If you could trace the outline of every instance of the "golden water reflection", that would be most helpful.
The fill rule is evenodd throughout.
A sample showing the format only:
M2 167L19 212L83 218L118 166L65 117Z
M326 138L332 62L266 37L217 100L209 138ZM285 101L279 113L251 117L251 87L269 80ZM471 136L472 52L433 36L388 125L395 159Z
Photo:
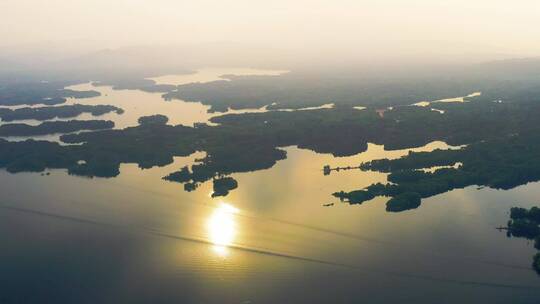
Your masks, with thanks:
M209 218L207 224L207 229L209 241L214 245L213 248L216 254L223 257L228 255L228 246L231 246L237 234L237 225L235 221L235 215L240 211L232 205L226 203L220 202Z

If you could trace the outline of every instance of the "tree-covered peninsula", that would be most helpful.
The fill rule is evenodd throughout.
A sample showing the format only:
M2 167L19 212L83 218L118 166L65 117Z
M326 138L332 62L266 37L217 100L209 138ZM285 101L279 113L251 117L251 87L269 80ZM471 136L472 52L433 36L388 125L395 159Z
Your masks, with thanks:
M519 237L534 240L534 247L540 251L540 208L536 207L529 209L514 207L510 211L510 219L507 224L508 236ZM532 266L536 271L540 276L540 252L537 252L533 257Z
M68 121L47 121L34 126L22 123L16 123L0 125L0 136L34 136L63 133L69 133L84 130L95 130L110 129L114 127L114 122L103 120L72 120Z
M0 108L0 119L4 121L28 120L29 119L43 121L58 118L72 118L84 113L88 113L94 116L99 116L107 113L114 112L121 115L124 111L117 107L110 105L89 105L75 104L73 105L54 106L34 107L26 107L14 109L4 108Z
M92 90L88 91L77 91L64 88L77 82L63 81L53 81L49 82L45 81L24 81L22 82L5 83L0 85L0 106L29 105L36 105L40 104L45 105L53 105L65 103L66 98L87 98L99 96L100 93Z

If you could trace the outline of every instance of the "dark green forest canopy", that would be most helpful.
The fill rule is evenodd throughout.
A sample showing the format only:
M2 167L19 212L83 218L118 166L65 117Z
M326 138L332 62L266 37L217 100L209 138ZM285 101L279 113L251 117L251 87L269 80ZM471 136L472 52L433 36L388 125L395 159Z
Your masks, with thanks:
M114 127L114 122L102 120L71 120L69 121L49 121L43 122L36 126L20 123L6 124L0 125L0 136L35 136L51 134L67 133L84 130L93 130L110 129Z
M456 96L463 96L475 91L479 88L478 80L466 82L461 79L456 79L441 81L439 76L436 80L431 78L414 79L404 77L395 79L367 77L359 75L333 75L326 73L320 73L308 74L300 72L293 72L284 75L274 76L227 76L231 79L204 83L194 83L177 86L177 90L171 91L163 95L165 99L177 99L193 101L198 101L211 106L211 111L224 112L229 108L236 109L259 108L267 105L269 109L297 109L333 103L338 107L367 106L384 107L398 105L407 105L423 100L434 100Z
M164 115L158 114L157 115L145 116L139 118L138 121L139 125L156 124L163 125L167 123L168 121L168 117Z
M213 190L212 197L225 196L232 190L237 188L238 187L238 183L237 182L234 178L230 177L219 177L221 178L214 179L213 182Z
M423 198L456 188L476 184L499 188L508 188L538 179L540 147L538 118L540 114L540 104L525 91L514 92L512 99L501 103L483 98L473 98L470 102L441 104L446 113L442 114L423 107L411 106L399 106L388 110L382 118L371 108L359 110L344 107L292 112L276 111L219 116L212 119L216 126L199 125L195 127L165 125L161 117L156 118L162 123L151 123L119 130L109 130L67 135L60 137L64 142L80 144L67 146L35 142L13 143L2 141L0 145L0 165L12 172L50 168L66 168L73 174L92 176L117 176L120 163L136 163L143 168L171 164L174 156L186 156L198 151L206 151L206 157L181 174L171 176L171 181L177 177L191 188L204 181L238 172L244 172L269 168L287 155L281 148L294 145L321 153L330 153L336 156L353 155L366 150L368 142L384 145L386 149L399 149L417 147L439 139L453 145L470 144L467 148L456 151L436 151L429 153L414 153L400 160L366 163L363 168L393 173L389 177L395 180L394 184L377 186L359 191L367 191L366 197L381 195L393 197L406 192L418 193ZM414 170L435 165L452 165L457 162L463 163L461 167L405 177L404 170ZM40 147L40 153L35 152L34 145Z
M88 105L74 104L72 105L59 106L29 107L19 108L14 110L6 108L0 108L0 120L5 121L24 120L28 119L39 120L47 120L57 118L72 118L84 113L89 113L94 116L99 116L107 113L114 112L118 114L122 114L123 110L117 107L110 105Z
M419 194L415 192L403 192L390 199L387 203L386 210L390 212L399 212L419 207L421 203L421 198Z
M534 247L540 251L540 208L535 206L530 209L527 209L516 207L511 208L510 213L510 219L507 224L507 232L508 237L516 237L525 238L530 240L534 240ZM540 276L540 252L537 252L533 257L532 266Z
M475 185L486 186L498 189L509 189L528 182L540 180L540 134L538 129L528 128L492 139L473 143L460 150L437 150L430 152L413 152L404 157L394 160L384 159L372 161L361 165L362 170L371 170L390 173L388 179L392 184L374 184L364 189L347 193L343 192L335 193L335 196L353 203L361 203L377 196L395 197L407 192L414 192L425 198L459 188ZM419 170L435 166L450 166L458 163L462 164L456 168L442 168L429 173Z
M87 98L99 96L101 94L96 91L77 91L64 88L75 83L76 82L59 81L57 82L29 82L2 84L0 83L0 106L27 105L35 105L39 104L50 105L60 104L65 102L67 98Z

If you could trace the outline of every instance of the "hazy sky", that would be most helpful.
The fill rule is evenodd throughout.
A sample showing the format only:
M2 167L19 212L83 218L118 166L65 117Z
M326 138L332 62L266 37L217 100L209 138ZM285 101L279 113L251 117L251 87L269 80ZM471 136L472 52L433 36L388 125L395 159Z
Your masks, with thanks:
M519 55L540 55L540 0L445 0L371 0L274 0L270 1L250 0L196 0L192 1L166 0L0 0L0 40L2 45L9 45L60 40L78 40L99 41L99 45L114 47L135 44L182 44L218 41L230 41L299 49L306 46L324 49L340 49L352 52L381 53L401 52L422 53L426 52L453 53L509 53Z

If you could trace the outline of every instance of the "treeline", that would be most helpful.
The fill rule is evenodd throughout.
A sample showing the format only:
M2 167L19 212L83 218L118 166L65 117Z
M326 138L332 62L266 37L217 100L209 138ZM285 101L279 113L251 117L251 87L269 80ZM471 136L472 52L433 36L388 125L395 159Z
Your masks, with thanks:
M63 133L69 133L84 130L92 130L109 129L114 127L114 122L102 120L72 120L68 121L47 121L35 126L21 123L6 124L0 125L0 136L34 136Z
M3 84L0 88L0 106L27 105L35 105L39 104L48 105L54 105L64 103L67 98L87 98L99 96L101 94L96 91L77 91L64 88L67 86L73 84L68 82L25 82L21 83Z
M71 105L48 107L49 106L41 107L27 107L15 109L14 110L6 108L0 108L0 120L5 121L23 120L30 119L43 121L57 118L72 118L84 113L88 113L94 116L99 116L107 113L114 112L121 115L124 111L117 107L110 105L87 105L76 104Z
M224 112L229 108L236 109L259 108L267 105L271 109L296 109L317 106L332 103L339 107L365 106L385 108L389 106L404 105L409 105L422 100L435 100L458 96L464 96L477 90L482 82L478 79L469 78L467 82L460 78L451 78L439 75L416 77L410 75L390 76L375 76L358 73L341 73L292 71L292 72L277 76L233 76L228 80L180 85L176 89L164 94L164 98L196 101L211 106L211 111Z

